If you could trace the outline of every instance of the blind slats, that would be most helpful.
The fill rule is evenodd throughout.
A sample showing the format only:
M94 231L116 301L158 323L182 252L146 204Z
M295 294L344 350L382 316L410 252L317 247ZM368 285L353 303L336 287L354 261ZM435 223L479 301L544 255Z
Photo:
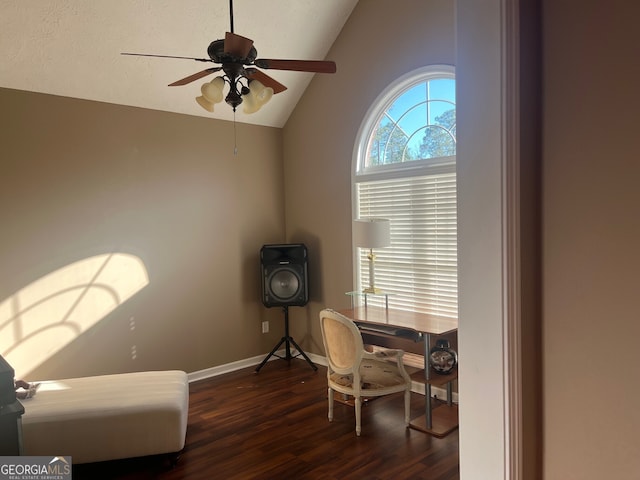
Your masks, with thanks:
M424 313L457 318L458 312L457 263L457 209L455 172L442 172L434 174L413 177L379 180L357 183L358 204L357 209L359 218L378 217L390 219L391 231L391 246L383 249L376 249L375 286L393 295L393 306ZM360 285L369 286L368 251L361 249L358 259Z

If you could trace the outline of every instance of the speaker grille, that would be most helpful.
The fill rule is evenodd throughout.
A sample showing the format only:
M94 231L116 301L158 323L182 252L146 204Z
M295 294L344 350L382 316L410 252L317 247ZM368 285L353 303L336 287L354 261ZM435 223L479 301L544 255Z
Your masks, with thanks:
M273 272L268 280L271 292L279 301L287 301L296 297L300 289L301 282L298 276L290 268L280 268Z

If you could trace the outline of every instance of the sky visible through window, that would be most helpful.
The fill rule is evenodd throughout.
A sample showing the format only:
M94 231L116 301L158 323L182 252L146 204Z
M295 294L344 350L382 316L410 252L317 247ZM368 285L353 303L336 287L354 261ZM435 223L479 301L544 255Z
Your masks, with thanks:
M410 88L397 97L381 117L371 144L369 154L369 165L376 165L401 162L409 160L455 155L455 78L438 78L423 82Z
M387 111L396 120L415 105L422 104L427 101L427 94L429 93L432 101L429 108L429 123L435 123L436 117L441 116L445 111L449 110L455 106L455 79L435 79L425 83L419 84L408 90L396 99ZM412 124L414 129L424 125L424 120L425 116L417 117L412 116ZM421 112L426 112L426 108Z

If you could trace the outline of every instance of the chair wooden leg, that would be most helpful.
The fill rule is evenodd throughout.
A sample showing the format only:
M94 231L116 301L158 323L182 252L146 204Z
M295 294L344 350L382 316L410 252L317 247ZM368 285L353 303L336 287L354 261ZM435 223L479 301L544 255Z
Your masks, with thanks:
M334 393L332 389L328 387L328 420L331 422L333 420L334 400Z
M356 429L356 435L360 437L361 431L361 397L357 396L355 398L355 407Z
M410 424L410 409L411 411L410 405L411 391L412 390L408 389L406 390L405 391L404 397L405 403L405 424L408 428Z

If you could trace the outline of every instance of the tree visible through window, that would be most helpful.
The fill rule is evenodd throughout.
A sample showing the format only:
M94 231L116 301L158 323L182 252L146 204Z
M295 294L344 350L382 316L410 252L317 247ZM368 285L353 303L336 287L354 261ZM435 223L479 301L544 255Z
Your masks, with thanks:
M410 73L389 87L373 105L364 120L356 150L354 177L354 213L356 218L378 217L391 219L391 246L376 250L376 286L391 294L391 303L397 308L457 318L457 228L455 167L456 131L455 78L452 66L432 66ZM368 284L368 260L365 251L359 251L356 264L357 289Z
M455 94L455 80L451 78L437 78L424 81L401 94L381 115L370 142L367 167L455 155L455 129L456 125Z

